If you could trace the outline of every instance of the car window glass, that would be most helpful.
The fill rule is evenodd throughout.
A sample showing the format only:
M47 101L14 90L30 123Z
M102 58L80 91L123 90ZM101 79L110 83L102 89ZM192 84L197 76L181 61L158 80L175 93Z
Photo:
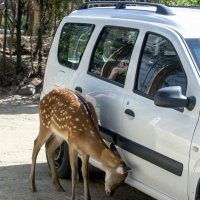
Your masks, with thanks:
M185 73L183 70L179 57L170 41L163 37L159 35L153 34L148 34L143 50L143 52L139 64L138 75L137 79L136 90L145 94L153 97L156 91L160 88L172 86L181 86L183 95L186 93L186 87L187 81Z
M71 23L66 23L63 27L60 37L59 41L58 50L58 62L64 66L74 69L77 69L85 49L88 41L91 35L94 28L94 25L89 24Z
M186 42L189 48L196 63L200 71L200 39L198 38L192 38L190 39L186 39Z
M122 84L124 84L131 56L136 39L138 34L138 30L130 29L131 28L114 27L110 27L110 26L104 28L99 38L93 54L89 71L93 74L102 78Z

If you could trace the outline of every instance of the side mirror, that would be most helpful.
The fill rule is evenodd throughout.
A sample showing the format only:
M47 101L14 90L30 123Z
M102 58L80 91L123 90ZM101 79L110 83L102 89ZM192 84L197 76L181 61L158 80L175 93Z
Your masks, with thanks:
M182 94L182 90L180 86L170 86L172 87L167 87L159 89L155 94L154 99L154 101L155 105L163 107L172 108L184 108L184 107L188 109L188 110L192 110L195 106L196 102L196 98L193 96L187 97Z

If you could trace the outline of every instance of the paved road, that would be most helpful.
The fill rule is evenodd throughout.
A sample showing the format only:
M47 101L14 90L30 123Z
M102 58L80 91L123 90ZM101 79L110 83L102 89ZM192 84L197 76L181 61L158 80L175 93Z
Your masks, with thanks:
M51 178L46 161L46 157L43 148L38 156L36 172L36 182L38 190L37 194L29 191L28 178L30 170L31 157L32 151L33 141L37 135L38 127L37 103L27 99L24 100L17 96L3 99L0 99L0 169L0 200L56 200L70 199L71 189L71 180L61 180L61 183L66 191L61 193L54 191L51 182ZM152 198L125 184L119 188L113 197L107 198L104 191L104 175L105 174L91 166L90 175L90 182L91 198L97 200L153 200ZM82 180L80 180L77 189L77 193L76 200L83 200L83 185Z

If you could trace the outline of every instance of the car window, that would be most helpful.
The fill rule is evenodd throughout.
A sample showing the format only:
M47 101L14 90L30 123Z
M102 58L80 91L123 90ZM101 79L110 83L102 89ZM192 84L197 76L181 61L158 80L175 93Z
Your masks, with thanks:
M146 38L138 68L137 80L135 89L140 92L153 97L156 91L160 88L172 86L181 86L183 95L186 93L187 79L181 63L177 53L174 48L171 42L165 38L159 35L155 34L149 33Z
M134 46L138 34L138 30L136 30L128 28L116 27L112 27L108 26L110 27L105 27L101 33L96 45L91 61L89 72L90 72L94 75L123 85L125 81L126 75L128 69L129 63Z
M200 71L200 38L189 38L191 39L187 39L185 40L189 48L196 63Z
M94 25L89 24L73 23L66 23L63 27L61 33L58 46L58 59L59 63L63 65L72 69L77 69L85 49L88 41L91 35L94 28Z

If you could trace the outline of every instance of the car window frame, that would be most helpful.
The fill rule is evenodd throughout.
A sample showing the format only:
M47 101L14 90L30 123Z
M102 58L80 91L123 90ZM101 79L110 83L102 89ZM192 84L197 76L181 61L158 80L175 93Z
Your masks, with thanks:
M159 33L153 32L151 31L147 31L144 36L140 51L137 63L135 77L134 82L133 89L132 91L137 94L151 100L154 100L154 97L138 90L137 89L139 73L142 59L145 47L148 39L148 35L152 34L155 35L162 37L168 41L173 47L179 59L180 65L181 63L181 67L186 77L186 94L187 92L188 80L186 71L185 71L181 60L177 50L176 49L172 42L165 36Z
M98 37L97 37L91 53L91 54L88 67L87 72L87 74L92 76L101 80L112 84L118 86L122 88L124 88L126 83L126 77L125 80L124 84L122 84L116 81L110 80L108 78L101 76L99 76L95 74L90 71L92 66L92 62L94 57L94 55L96 51L99 41L101 38L104 32L105 28L110 27L115 28L128 29L132 30L137 31L138 34L136 39L135 42L134 46L132 50L131 57L130 55L130 60L131 62L133 52L140 33L140 29L126 26L120 26L114 25L110 24L112 25L106 25L102 26L102 27L99 34L98 33ZM128 70L130 67L129 65ZM130 66L130 61L129 64Z
M69 21L65 22L62 26L59 36L58 40L58 44L57 59L58 63L63 67L67 69L74 70L74 71L78 70L80 65L82 61L82 58L84 54L90 40L95 30L96 25L95 24L95 23L79 22L72 21ZM66 24L75 24L79 25L77 24L86 25L91 25L92 28L90 37L89 37L84 49L79 61L78 66L75 68L69 67L60 62L59 57L59 44L63 29Z

